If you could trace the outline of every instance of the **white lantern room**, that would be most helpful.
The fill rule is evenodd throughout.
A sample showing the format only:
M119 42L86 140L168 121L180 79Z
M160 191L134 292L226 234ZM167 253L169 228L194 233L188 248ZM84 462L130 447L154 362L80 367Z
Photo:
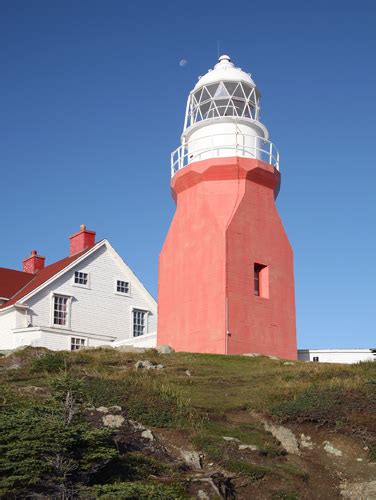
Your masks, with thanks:
M235 66L228 55L222 55L215 66L206 75L199 77L199 81L189 95L187 103L183 133L181 137L181 145L171 154L171 171L172 177L180 169L194 162L212 158L231 157L236 156L263 160L279 169L279 154L275 147L269 140L268 129L259 121L260 105L260 94L250 74Z

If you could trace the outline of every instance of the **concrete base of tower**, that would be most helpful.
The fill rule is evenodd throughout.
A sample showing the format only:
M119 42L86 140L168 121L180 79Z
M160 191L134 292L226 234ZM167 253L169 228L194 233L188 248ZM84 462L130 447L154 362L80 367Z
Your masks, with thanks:
M158 315L158 344L169 344L179 351L226 354L240 354L254 352L290 359L297 358L293 260L293 253L274 203L274 196L279 187L280 175L273 167L259 160L235 157L210 159L194 163L180 170L172 179L172 194L177 203L177 208L159 258Z

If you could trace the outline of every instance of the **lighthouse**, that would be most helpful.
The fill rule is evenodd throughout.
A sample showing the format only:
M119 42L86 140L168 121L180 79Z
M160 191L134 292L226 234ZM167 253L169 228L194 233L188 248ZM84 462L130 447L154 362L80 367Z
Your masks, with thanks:
M176 204L176 210L160 254L159 263L157 344L169 344L178 351L225 354L257 353L291 359L297 358L293 257L293 252L275 205L281 181L279 152L270 140L267 128L260 120L260 93L250 74L235 66L228 55L222 55L215 66L200 78L188 97L181 144L171 155L171 191Z

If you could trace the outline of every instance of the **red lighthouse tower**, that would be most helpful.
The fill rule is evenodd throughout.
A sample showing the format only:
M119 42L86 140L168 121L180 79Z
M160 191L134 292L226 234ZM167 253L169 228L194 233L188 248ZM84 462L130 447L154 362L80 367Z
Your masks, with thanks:
M296 332L294 286L293 253L274 203L280 187L279 156L274 145L269 141L267 128L259 121L259 92L250 75L235 67L228 56L223 55L212 70L202 77L189 95L181 146L172 154L172 172L171 189L177 208L161 252L159 262L158 317L158 344L169 344L179 351L227 354L258 353L296 359Z

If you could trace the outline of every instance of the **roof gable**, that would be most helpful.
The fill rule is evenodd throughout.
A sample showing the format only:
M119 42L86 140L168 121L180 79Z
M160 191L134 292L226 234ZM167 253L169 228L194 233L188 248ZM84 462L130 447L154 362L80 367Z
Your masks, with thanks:
M72 256L67 257L60 260L47 266L34 275L30 275L29 273L21 273L26 274L32 278L25 282L23 286L16 289L11 296L11 300L3 304L0 308L1 310L14 304L37 289L71 264L90 251L97 247L97 245L94 247L86 249Z
M107 240L102 240L93 247L88 248L72 256L67 257L47 266L39 271L34 276L27 273L22 273L32 277L21 289L17 289L16 293L12 296L10 300L0 306L0 311L14 305L23 299L27 299L42 289L70 268L77 262L82 260L93 253L102 246L105 246L107 250L118 266L128 273L132 278L133 282L137 284L145 300L150 304L151 308L156 308L156 301L133 272Z

